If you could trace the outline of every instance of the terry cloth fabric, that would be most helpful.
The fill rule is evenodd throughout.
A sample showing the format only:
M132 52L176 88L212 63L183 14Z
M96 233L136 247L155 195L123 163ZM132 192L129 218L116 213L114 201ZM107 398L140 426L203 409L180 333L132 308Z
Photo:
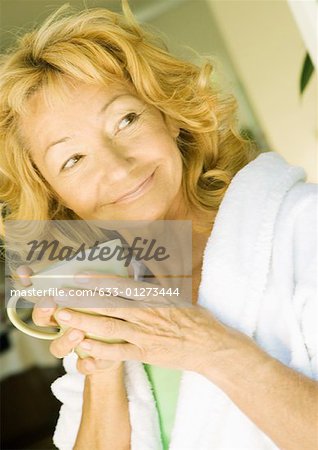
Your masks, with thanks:
M198 297L198 303L212 312L217 319L253 338L262 349L288 366L314 379L318 379L317 356L317 232L317 216L318 188L316 184L305 183L306 175L302 168L289 165L278 153L268 152L260 155L236 174L226 192L216 217L214 227L204 250L201 282ZM275 444L215 385L204 377L194 372L184 371L181 380L175 420L169 450L278 450ZM158 450L162 449L158 416L151 388L142 363L135 361L125 362L125 381L129 403L132 450ZM63 403L54 436L54 443L61 450L72 450L80 421L84 378L75 368L76 356L72 354L65 358L66 375L56 380L52 386L53 393Z

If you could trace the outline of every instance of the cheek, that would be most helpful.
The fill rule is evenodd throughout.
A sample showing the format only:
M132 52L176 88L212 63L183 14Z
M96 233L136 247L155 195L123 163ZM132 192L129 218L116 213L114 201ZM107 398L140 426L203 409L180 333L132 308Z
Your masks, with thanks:
M71 182L67 186L63 186L56 189L58 195L62 204L72 210L79 215L85 214L90 212L94 206L94 202L96 199L96 194L94 191L94 187L92 183L89 184L85 183L77 183L75 187Z
M169 198L172 195L176 195L181 187L182 183L183 169L183 165L182 161L181 154L177 146L171 146L171 143L165 155L164 154L162 158L162 162L159 166L158 181L157 189L161 196L164 192Z
M168 134L166 129L156 130L158 132L149 136L149 148L152 149L152 154L166 162L166 164L171 165L177 166L182 164L181 154L176 142L172 137Z
M181 176L182 176L183 167L183 163L181 153L175 142L172 143L172 145L170 141L170 145L167 147L167 151L165 157L166 162L167 160L167 164L174 172L174 176L177 178Z

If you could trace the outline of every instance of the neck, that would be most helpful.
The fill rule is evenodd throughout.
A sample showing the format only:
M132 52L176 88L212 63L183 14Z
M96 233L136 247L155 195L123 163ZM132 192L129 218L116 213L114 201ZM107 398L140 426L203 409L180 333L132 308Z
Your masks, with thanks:
M177 200L164 218L168 220L192 220L192 268L194 273L200 273L202 264L203 254L207 241L211 233L217 211L205 212L192 209L186 206L186 204L180 196L178 202ZM198 228L203 226L201 225L207 225L205 231L198 231Z
M207 212L196 211L187 207L184 201L179 197L173 204L173 206L160 220L192 220L192 271L194 275L199 275L201 271L204 250L212 229L214 221L216 215L216 211ZM121 233L130 246L132 242L132 236L135 236L133 228L132 230L127 230L123 233ZM151 271L155 266L155 261L148 261L146 265ZM209 224L206 231L198 231L197 228L203 224ZM146 237L149 229L143 229L144 235ZM151 240L152 230L150 226L149 232L150 232L149 236ZM174 238L178 239L177 234Z

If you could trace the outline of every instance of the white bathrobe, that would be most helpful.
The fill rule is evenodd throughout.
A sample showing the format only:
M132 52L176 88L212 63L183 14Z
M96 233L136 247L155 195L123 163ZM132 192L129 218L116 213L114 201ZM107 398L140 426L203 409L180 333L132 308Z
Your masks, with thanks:
M227 190L219 210L204 252L202 272L198 303L209 310L222 322L252 337L262 349L288 366L314 379L318 379L317 358L317 219L318 185L305 183L306 175L302 168L291 166L276 152L263 153L237 173ZM278 448L219 388L198 373L184 371L181 380L175 422L169 450L270 450ZM141 362L131 361L125 363L125 382L129 403L130 418L132 430L131 450L161 450L159 423L153 395ZM52 386L53 394L63 403L54 436L54 443L61 450L72 449L80 423L84 377L75 370L76 356L72 354L65 358L64 364L67 374L55 381Z

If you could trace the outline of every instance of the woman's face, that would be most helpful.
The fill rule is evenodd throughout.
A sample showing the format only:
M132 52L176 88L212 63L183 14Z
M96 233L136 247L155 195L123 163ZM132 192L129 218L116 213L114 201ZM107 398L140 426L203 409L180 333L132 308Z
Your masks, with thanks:
M154 220L173 217L173 211L182 205L182 161L180 152L175 142L180 129L171 121L167 121L158 109L146 103L134 93L130 87L124 88L118 84L107 88L93 85L77 84L76 87L70 87L66 102L56 98L48 107L40 92L30 99L28 115L22 119L22 134L30 146L32 159L44 177L64 204L82 218L88 220Z

